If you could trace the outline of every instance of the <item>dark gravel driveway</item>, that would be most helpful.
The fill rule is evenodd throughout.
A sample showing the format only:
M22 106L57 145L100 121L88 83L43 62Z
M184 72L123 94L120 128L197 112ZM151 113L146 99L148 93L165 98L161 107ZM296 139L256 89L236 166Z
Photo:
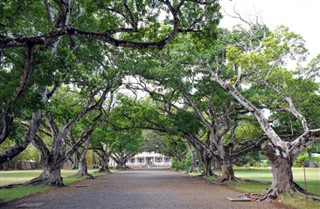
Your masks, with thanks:
M127 209L131 208L138 209L151 209L155 208L170 209L202 209L251 209L249 208L259 209L288 208L278 204L259 202L230 202L226 197L236 197L242 193L227 188L226 186L219 186L207 184L203 180L195 178L173 171L156 169L145 170L135 170L123 171L113 174L98 177L93 180L86 180L61 188L53 189L43 193L12 202L2 208L15 208L23 203L44 203L44 205L36 208L78 209L82 208L95 209L100 209L104 208L109 209Z

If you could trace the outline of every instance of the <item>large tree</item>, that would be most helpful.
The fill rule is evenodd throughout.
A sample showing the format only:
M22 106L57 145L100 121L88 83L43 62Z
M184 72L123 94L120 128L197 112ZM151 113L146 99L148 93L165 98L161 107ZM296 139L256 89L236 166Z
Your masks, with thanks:
M189 118L187 115L193 117L201 123L206 128L205 133L205 143L199 143L195 146L196 139L193 135L189 141L196 147L200 145L206 147L198 148L198 150L203 150L201 156L211 176L211 163L214 159L220 165L222 172L221 178L216 181L219 182L232 181L236 180L232 166L233 160L250 152L259 149L264 137L260 132L250 138L240 138L235 135L235 131L241 120L251 120L245 115L249 112L243 108L230 96L224 92L223 88L211 81L211 72L196 67L199 62L198 57L208 58L206 51L202 52L200 45L209 43L205 40L199 43L190 37L188 39L180 38L169 45L162 51L156 54L152 54L144 60L142 58L138 64L133 64L128 73L136 74L138 78L133 80L127 85L131 88L149 93L151 98L162 104L163 108L161 108L169 114L176 110L177 122L181 126L187 126ZM210 47L212 53L219 54L223 43L217 43ZM224 34L223 29L220 34ZM154 55L154 59L150 58Z
M171 1L108 1L70 0L48 0L28 2L20 0L2 1L0 5L0 54L1 74L4 82L10 79L11 83L1 82L5 91L1 94L0 133L0 143L10 138L11 131L15 129L19 119L19 110L27 107L31 100L26 98L27 95L34 95L32 103L33 108L26 117L31 124L18 144L0 153L0 163L10 160L22 151L34 138L41 116L41 104L44 104L53 93L47 90L47 86L58 86L63 81L65 66L62 66L62 72L57 65L51 65L54 60L67 62L71 54L79 49L81 44L93 40L97 40L110 46L140 49L161 49L179 33L194 32L199 39L205 37L199 32L214 29L220 18L218 1L195 1L191 0ZM32 77L39 78L40 82L33 81ZM40 97L42 94L43 100L38 98L34 101L35 97ZM64 54L58 54L61 49ZM65 43L62 47L61 42Z
M19 0L7 2L2 2L1 10L1 27L0 46L2 50L13 47L20 47L32 45L42 45L55 44L54 40L63 37L75 37L100 40L111 45L134 48L162 48L165 44L171 40L180 32L198 32L202 30L216 25L220 18L218 1L214 0L210 1L197 1L191 0L169 1L147 1L141 0L137 1L127 0L120 1L60 0L46 0L34 2L26 2Z
M207 65L202 67L213 72L212 80L223 88L227 93L233 97L252 114L259 124L269 141L264 147L264 151L271 163L273 175L272 185L261 199L278 197L280 193L294 191L301 192L302 190L293 180L292 172L291 168L296 157L311 144L320 140L320 132L319 125L312 122L314 117L308 113L318 110L318 98L319 84L316 80L319 73L318 58L312 60L310 64L304 66L304 61L308 55L301 37L290 31L284 27L280 27L274 31L270 32L264 25L253 25L248 29L238 28L232 33L235 41L230 43L225 49L226 61L222 61L215 69ZM268 115L263 113L262 108L270 111L272 122L268 121Z

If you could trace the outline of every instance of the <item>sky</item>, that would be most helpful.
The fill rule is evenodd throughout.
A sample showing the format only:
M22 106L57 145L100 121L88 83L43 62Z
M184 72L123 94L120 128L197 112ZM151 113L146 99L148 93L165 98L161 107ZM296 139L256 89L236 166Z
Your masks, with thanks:
M280 25L285 25L292 31L302 36L306 42L306 47L310 50L311 56L315 56L320 53L320 0L221 0L220 3L222 7L221 11L224 16L219 25L231 29L233 25L241 23L240 21L227 15L228 14L234 15L234 9L242 15L247 20L250 16L255 17L258 15L267 26L272 29Z

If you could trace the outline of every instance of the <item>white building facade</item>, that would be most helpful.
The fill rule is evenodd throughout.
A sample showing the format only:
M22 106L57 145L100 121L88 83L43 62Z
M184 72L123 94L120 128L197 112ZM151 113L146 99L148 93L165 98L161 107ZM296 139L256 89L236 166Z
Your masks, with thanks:
M136 154L136 155L128 160L127 165L129 167L135 168L140 167L162 167L167 168L171 166L171 159L167 156L158 153L152 152L144 152L142 153Z

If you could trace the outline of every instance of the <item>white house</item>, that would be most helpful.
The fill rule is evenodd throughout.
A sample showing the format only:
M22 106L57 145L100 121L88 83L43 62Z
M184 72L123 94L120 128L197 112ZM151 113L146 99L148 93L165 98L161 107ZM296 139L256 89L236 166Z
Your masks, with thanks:
M158 153L152 152L142 152L144 153L139 153L137 154L133 157L128 160L127 165L129 167L170 167L171 165L171 161L169 157Z

